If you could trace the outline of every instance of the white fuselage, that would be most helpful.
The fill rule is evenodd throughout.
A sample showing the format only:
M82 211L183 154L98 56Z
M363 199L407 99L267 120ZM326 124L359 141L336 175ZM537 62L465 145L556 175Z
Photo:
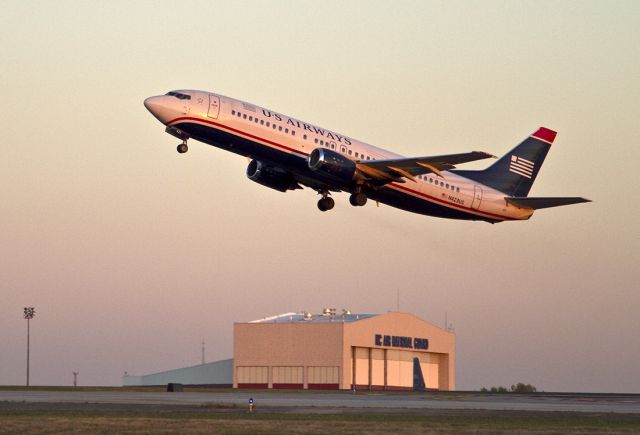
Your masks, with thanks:
M178 92L190 95L190 99L182 100L170 95L151 97L144 102L147 107L164 125L186 131L184 126L193 124L212 129L249 141L277 152L269 155L281 154L306 159L315 148L326 148L339 153L355 161L382 160L402 157L397 154L349 137L249 103L209 92L186 90ZM426 201L451 210L468 214L470 219L496 221L528 219L533 213L533 209L516 207L505 200L505 194L496 190L445 170L441 177L433 173L417 176L414 181L407 178L405 183L391 182L384 187L394 191L394 197L408 196L413 197L406 207L392 202L391 205L412 211L412 205L416 201ZM239 149L234 151L232 142L225 149L254 158L261 157ZM270 162L278 165L278 160ZM379 202L387 202L383 197Z

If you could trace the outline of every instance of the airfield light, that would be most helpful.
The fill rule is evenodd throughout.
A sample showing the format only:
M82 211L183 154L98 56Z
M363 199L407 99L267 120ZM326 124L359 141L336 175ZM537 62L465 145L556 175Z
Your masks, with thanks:
M24 317L27 321L28 328L27 329L27 355L26 382L26 386L29 387L29 379L30 345L30 320L34 318L35 314L35 310L34 307L24 307Z

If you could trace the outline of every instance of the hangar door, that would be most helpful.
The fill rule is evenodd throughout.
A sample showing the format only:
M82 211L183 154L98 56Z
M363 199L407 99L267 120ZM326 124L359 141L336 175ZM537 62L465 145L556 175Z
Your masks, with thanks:
M352 350L352 383L354 387L363 386L369 386L369 356L370 348L354 347Z
M418 358L426 387L430 389L439 389L439 365L440 359L438 354L403 350L353 347L352 352L352 387L363 389L385 389L392 390L397 389L402 390L413 389L414 358Z
M420 363L424 379L425 379L426 388L433 389L439 389L439 370L441 362L439 354L430 353L424 354L420 354L416 352L415 354L419 354Z
M355 381L355 388L360 388L383 389L385 385L385 350L372 348L354 347L352 350L352 388Z
M238 388L268 388L268 366L239 366L236 370L236 376Z
M307 382L309 389L339 389L339 366L311 366L307 368L308 377Z
M385 385L385 349L371 349L371 383L372 389L383 389Z
M396 350L387 350L387 387L391 389L411 389L413 386L413 352Z
M303 366L274 366L272 369L272 382L273 388L280 389L288 388L299 389L303 388Z
M387 384L389 388L397 388L404 389L413 387L413 359L418 358L420 362L420 366L426 387L430 389L439 389L439 355L431 353L418 352L394 350L387 350Z

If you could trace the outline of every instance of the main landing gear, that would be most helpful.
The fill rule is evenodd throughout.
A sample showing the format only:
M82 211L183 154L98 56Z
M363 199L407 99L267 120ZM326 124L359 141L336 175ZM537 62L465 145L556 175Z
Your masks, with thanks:
M187 152L188 150L187 140L185 138L182 143L177 146L177 151L182 154Z
M335 201L330 197L328 191L319 191L322 197L317 204L319 210L323 212L333 209L335 205ZM356 206L364 206L367 202L367 197L364 193L360 192L356 192L351 194L349 198L351 205Z
M328 196L330 192L324 191L319 193L323 196L318 202L317 205L319 210L323 212L330 210L334 208L335 202L332 198Z
M351 194L349 198L349 201L352 206L363 206L365 205L367 201L367 197L364 193L360 192L356 192L356 193Z

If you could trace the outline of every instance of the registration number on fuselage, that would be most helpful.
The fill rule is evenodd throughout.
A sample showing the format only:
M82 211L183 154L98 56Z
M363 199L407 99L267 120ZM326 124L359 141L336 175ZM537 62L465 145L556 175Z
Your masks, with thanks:
M449 195L448 198L449 201L460 205L464 205L465 201L456 197Z

